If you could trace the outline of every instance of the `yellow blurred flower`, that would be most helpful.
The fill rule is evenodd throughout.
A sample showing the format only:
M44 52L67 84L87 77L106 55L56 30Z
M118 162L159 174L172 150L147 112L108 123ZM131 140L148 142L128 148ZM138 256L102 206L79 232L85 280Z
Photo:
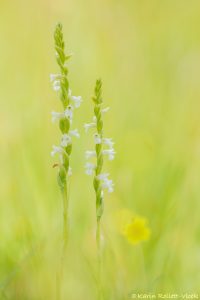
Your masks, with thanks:
M114 225L118 232L126 238L129 242L133 244L137 244L141 242L149 239L151 234L151 231L148 225L148 221L145 217L139 216L130 210L128 209L122 209L115 212L114 217Z
M120 233L123 234L125 233L125 231L127 224L131 223L134 217L134 216L133 212L127 209L122 209L118 211L115 214L115 225Z
M137 244L142 241L148 240L150 237L151 232L150 229L147 224L147 219L138 216L134 218L133 218L131 223L127 224L124 229L123 234L131 244Z

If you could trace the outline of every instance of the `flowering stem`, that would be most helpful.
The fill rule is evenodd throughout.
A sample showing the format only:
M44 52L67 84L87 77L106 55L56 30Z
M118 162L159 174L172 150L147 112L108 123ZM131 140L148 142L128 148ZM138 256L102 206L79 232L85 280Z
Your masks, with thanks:
M96 164L91 163L87 162L85 168L86 166L86 174L92 175L94 171L94 178L93 183L96 196L96 240L98 256L98 296L101 300L103 296L102 291L102 281L101 270L102 256L101 233L101 219L103 214L104 208L104 194L103 189L108 189L108 193L113 191L113 181L108 178L109 173L102 173L103 165L103 156L108 155L108 160L113 160L115 152L113 148L113 142L111 138L104 138L103 133L103 119L102 117L103 113L107 112L109 108L102 109L102 102L103 104L102 95L102 83L100 79L96 81L94 93L92 99L94 103L94 113L93 122L84 125L86 132L90 128L95 128L96 132L94 136L95 144L95 150L86 150L86 159L89 159L91 157L96 157ZM104 149L104 145L106 145L110 148Z
M94 180L94 187L96 195L96 217L97 221L96 234L96 239L98 255L98 276L99 290L98 295L99 293L99 299L101 299L101 245L101 218L103 214L103 193L100 180L98 176L100 175L102 170L103 164L102 140L103 136L103 125L101 109L102 100L101 95L101 90L102 84L101 80L97 80L96 82L95 91L95 96L93 99L95 103L94 109L94 113L96 118L96 122L97 132L99 137L101 141L101 143L96 144L96 155L97 159L96 170Z
M59 166L58 179L58 183L62 194L63 204L63 243L61 253L61 257L58 269L57 280L57 299L60 300L61 298L62 283L63 279L64 267L64 263L68 241L69 233L69 219L68 214L69 194L68 190L69 180L71 169L69 165L70 157L72 151L72 147L71 136L79 136L77 129L71 131L70 129L72 122L73 112L74 106L70 104L70 101L74 101L76 107L80 106L80 102L82 101L81 97L76 97L71 95L71 90L69 89L68 74L68 69L66 63L70 56L65 55L65 44L63 39L62 26L60 23L56 27L54 35L56 55L56 59L60 70L60 74L52 74L51 79L53 83L54 90L59 93L59 97L62 103L63 108L63 112L52 112L52 120L59 119L59 127L62 134L61 145L59 146L53 146L52 156L53 155L58 152L60 156L60 163L55 165Z

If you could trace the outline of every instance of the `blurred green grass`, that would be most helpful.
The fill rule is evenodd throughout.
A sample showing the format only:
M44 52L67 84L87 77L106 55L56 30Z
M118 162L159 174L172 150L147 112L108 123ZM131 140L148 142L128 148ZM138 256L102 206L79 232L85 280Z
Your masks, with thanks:
M113 137L116 142L117 157L108 167L116 186L114 194L107 196L105 214L103 219L106 245L104 261L105 299L126 299L132 290L159 292L199 292L200 275L198 271L200 238L199 211L200 127L199 123L200 105L200 1L162 0L141 1L131 0L74 1L20 0L10 1L0 0L0 57L1 61L0 78L0 99L1 103L0 120L1 131L0 138L1 149L0 188L0 290L5 290L8 299L55 299L55 272L60 248L61 226L61 199L50 155L51 146L59 140L58 129L51 124L50 111L59 109L60 105L49 84L49 73L57 71L54 55L52 34L57 21L62 21L67 48L75 54L70 62L70 81L74 94L83 96L84 103L76 115L75 125L79 128L92 117L91 97L96 77L103 78L104 103L112 108L106 116L105 125L107 136ZM88 299L95 299L96 292L95 273L96 257L94 237L95 223L95 205L91 179L83 174L84 150L92 146L90 138L85 136L82 128L82 139L74 144L72 163L73 172L70 207L71 223L71 233L66 270L64 296L68 299L81 299L86 294ZM113 214L121 208L127 208L148 218L152 232L152 238L142 246L132 246L116 234L112 220ZM145 266L143 261L142 248L144 254Z

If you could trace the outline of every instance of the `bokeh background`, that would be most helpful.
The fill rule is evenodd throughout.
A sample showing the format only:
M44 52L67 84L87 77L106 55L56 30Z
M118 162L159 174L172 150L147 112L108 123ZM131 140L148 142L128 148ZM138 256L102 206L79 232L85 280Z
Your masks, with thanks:
M63 24L67 50L74 53L69 65L69 75L71 87L75 95L82 95L84 102L80 109L76 111L75 126L81 130L81 140L75 140L71 164L73 169L70 202L71 233L65 268L64 299L96 299L97 288L96 279L95 212L95 205L92 178L84 175L84 150L92 148L92 137L84 134L83 123L91 121L93 109L91 99L96 78L101 77L103 81L103 93L105 104L112 108L105 117L105 133L115 140L117 155L114 161L105 165L115 183L115 193L106 196L105 213L103 218L104 242L104 297L108 300L127 299L133 291L167 293L200 292L200 225L199 221L200 203L200 11L200 2L196 0L187 1L179 0L64 0L0 0L0 153L0 299L34 300L55 299L55 281L62 236L62 202L56 179L56 170L51 167L56 160L50 157L51 146L59 142L60 136L58 128L51 123L51 110L59 110L61 106L49 82L49 74L58 72L54 57L53 34L55 24L60 20ZM147 218L152 232L150 240L135 246L130 244L117 233L114 215L123 208Z

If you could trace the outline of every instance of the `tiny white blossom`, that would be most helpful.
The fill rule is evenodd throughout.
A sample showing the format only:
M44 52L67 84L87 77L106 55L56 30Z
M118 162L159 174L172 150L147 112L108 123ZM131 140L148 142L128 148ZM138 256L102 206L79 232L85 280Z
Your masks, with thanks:
M88 175L92 175L94 170L96 167L94 164L87 162L85 165L85 170L86 168L85 173Z
M108 189L109 194L110 193L113 192L114 189L113 188L114 185L112 180L108 179L109 173L102 173L98 175L97 178L102 181L102 185L101 183L102 188L107 189Z
M50 82L52 82L56 80L56 79L60 79L61 78L61 74L50 74Z
M104 144L109 146L110 149L113 148L114 143L112 139L113 138L103 138L102 140Z
M95 133L94 136L95 144L101 144L102 140L99 134L97 133Z
M113 148L109 149L103 150L103 154L106 155L108 155L108 159L111 160L113 160L116 152L115 152Z
M72 105L68 105L64 112L65 117L69 118L71 121L73 117L73 109Z
M86 158L87 159L89 159L91 157L95 157L96 156L96 152L92 150L90 150L92 151L88 150L85 152Z
M52 122L54 122L61 119L61 118L65 116L64 113L56 112L52 111L51 113L52 117Z
M102 173L97 176L98 179L103 181L106 180L107 180L107 178L109 175L109 173Z
M85 123L84 126L86 132L88 132L88 129L96 127L96 123L92 122L94 123Z
M61 87L60 82L59 80L55 80L53 83L53 88L55 91L59 91Z
M53 150L51 152L51 156L53 156L58 153L61 154L63 153L63 150L61 146L56 146L54 145L52 146Z
M112 193L114 190L114 185L112 180L107 179L105 180L104 180L102 184L102 188L107 189L109 193Z
M69 132L71 136L76 136L74 137L80 138L80 133L79 135L78 129L73 129L75 130L70 130Z
M103 113L106 113L109 109L110 111L110 107L107 107L103 109L100 111Z
M70 88L69 90L69 94L68 95L70 100L74 102L74 106L77 108L81 106L80 105L82 101L82 97L80 96L72 96L72 92Z
M71 144L71 137L67 134L63 134L61 140L61 145L62 147L66 147Z

